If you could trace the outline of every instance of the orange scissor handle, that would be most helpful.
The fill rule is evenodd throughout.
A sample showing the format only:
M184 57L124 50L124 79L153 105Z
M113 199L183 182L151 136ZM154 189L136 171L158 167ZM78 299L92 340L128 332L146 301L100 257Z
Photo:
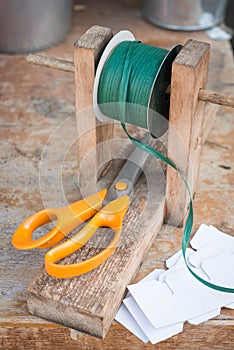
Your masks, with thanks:
M83 229L70 239L47 252L45 256L45 267L48 274L58 278L69 278L83 274L96 268L110 257L114 251L118 243L122 229L122 222L129 205L130 199L128 196L123 196L111 202L98 212ZM100 227L108 227L114 230L114 238L100 253L87 260L68 265L58 264L55 263L68 256L85 245Z
M45 209L38 212L26 219L16 230L12 238L12 243L15 248L25 250L36 248L48 248L62 240L66 236L74 229L82 223L92 217L100 209L107 190L105 189L84 199L76 202L68 206L57 209L51 208ZM57 220L56 226L49 232L43 236L37 239L32 239L33 232L39 227L54 220Z

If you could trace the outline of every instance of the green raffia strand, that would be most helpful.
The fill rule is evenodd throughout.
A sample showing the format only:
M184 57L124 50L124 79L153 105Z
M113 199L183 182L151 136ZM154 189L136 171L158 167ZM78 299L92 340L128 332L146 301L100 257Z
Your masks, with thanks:
M177 171L181 177L189 194L190 201L188 214L183 233L182 242L182 252L187 267L195 278L208 287L223 292L234 293L234 288L224 287L208 282L197 275L189 266L186 259L186 250L189 242L193 224L193 208L191 192L188 184L183 174L171 160L152 147L133 137L128 133L125 123L136 125L147 128L146 122L147 118L146 114L142 116L142 107L138 110L137 106L140 105L147 107L154 78L162 62L168 51L146 45L136 41L126 41L118 45L113 51L104 66L99 85L98 98L99 107L103 113L111 117L120 121L124 131L130 140L138 147L142 150L159 159L169 165ZM128 108L126 102L137 105L133 111L137 114L128 115ZM109 103L111 102L124 102L122 103Z

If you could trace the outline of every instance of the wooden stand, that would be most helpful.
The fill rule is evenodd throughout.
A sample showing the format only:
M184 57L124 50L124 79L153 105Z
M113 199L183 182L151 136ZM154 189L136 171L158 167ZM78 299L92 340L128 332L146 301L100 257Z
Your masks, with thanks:
M121 237L121 242L116 251L106 262L90 273L71 279L56 279L48 275L42 267L28 288L28 294L27 303L29 312L37 316L60 323L69 327L103 338L107 332L116 313L126 290L126 286L131 282L160 228L164 219L165 191L166 186L167 218L170 223L177 224L182 222L187 210L188 199L185 188L181 183L180 179L173 169L167 168L167 184L155 183L156 202L147 200L147 185L142 177L137 184ZM203 136L204 102L198 101L210 98L204 91L207 79L207 72L209 52L209 45L201 42L189 40L177 57L173 65L172 75L169 141L168 139L169 155L176 164L180 166L189 182L193 194L196 189L199 165L199 160ZM75 88L79 153L79 165L91 147L95 149L100 142L110 140L113 135L113 125L99 125L92 110L92 95L95 67L102 51L112 35L111 29L94 26L87 31L75 44L74 57L74 63L61 60L51 59L31 55L28 61L75 73ZM85 173L80 172L80 184L85 186L88 178L96 177L99 167L106 159L110 159L110 147L105 149L101 147L94 154L92 163L87 167ZM89 257L98 253L108 236L103 232L104 241L97 237L94 246L88 246L65 259L68 263ZM119 170L114 165L108 174L110 181ZM150 218L144 215L145 202L148 205L146 213L151 213L153 224L149 226ZM158 179L157 168L149 165L148 171L153 171L154 179ZM85 111L85 118L81 118L81 111Z
M99 267L88 273L71 279L57 279L48 275L43 266L27 289L27 307L31 314L56 322L100 338L105 336L117 312L126 291L126 287L132 281L163 223L165 203L165 183L162 176L162 170L155 160L151 159L146 170L152 183L157 187L156 195L151 190L151 198L147 197L149 190L145 178L141 177L134 189L134 195L131 199L131 205L126 215L120 241L113 255ZM98 235L95 235L93 242L89 242L80 250L63 260L64 265L87 259L99 253L107 244L112 239L110 229L101 229ZM108 173L109 181L113 180L119 169L118 165L113 164ZM126 153L126 149L122 149L122 153Z

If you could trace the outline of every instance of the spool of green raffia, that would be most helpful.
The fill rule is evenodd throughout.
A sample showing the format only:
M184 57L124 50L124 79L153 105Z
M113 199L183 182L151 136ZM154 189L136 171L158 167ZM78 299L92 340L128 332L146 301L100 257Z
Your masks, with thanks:
M99 82L98 93L98 103L102 113L109 117L120 121L138 126L149 130L151 134L155 137L161 136L165 131L167 127L167 122L169 115L169 103L168 86L170 85L171 73L171 65L181 46L177 46L169 51L165 49L155 47L144 44L138 41L124 41L116 46L105 63Z

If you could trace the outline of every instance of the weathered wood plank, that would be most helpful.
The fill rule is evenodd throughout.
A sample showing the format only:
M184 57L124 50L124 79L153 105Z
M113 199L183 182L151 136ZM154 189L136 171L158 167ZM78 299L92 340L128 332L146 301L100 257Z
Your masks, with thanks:
M45 324L44 322L38 323L33 323L31 319L29 323L24 322L12 323L0 323L0 344L4 350L12 349L23 350L25 349L30 350L38 349L45 350L56 350L60 348L75 350L79 349L90 350L107 350L132 349L136 350L147 349L156 349L160 350L164 349L175 350L179 349L184 350L191 348L191 342L193 350L197 350L201 349L208 350L212 349L219 350L232 350L234 342L234 332L233 334L234 321L215 320L211 320L204 324L196 327L186 324L183 333L177 335L165 341L155 345L149 344L144 344L133 335L120 325L114 323L105 339L98 339L59 325Z

